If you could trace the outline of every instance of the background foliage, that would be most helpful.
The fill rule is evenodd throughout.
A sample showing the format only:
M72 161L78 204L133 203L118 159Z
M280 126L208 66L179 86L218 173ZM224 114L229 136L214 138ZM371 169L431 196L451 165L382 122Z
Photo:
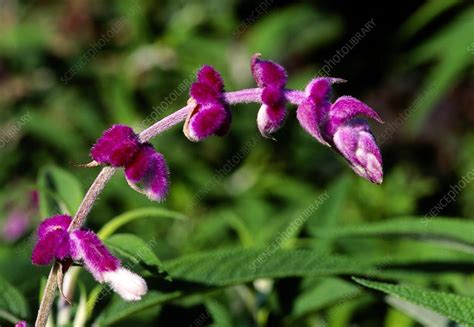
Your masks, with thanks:
M146 276L151 291L144 300L130 305L101 289L87 274L80 275L72 312L87 307L88 325L141 326L400 326L474 324L474 223L473 219L474 171L473 97L474 9L467 1L396 1L375 5L342 1L93 1L89 0L45 1L0 0L0 180L0 222L4 227L15 212L27 217L27 229L17 240L4 237L0 247L0 322L9 324L21 317L32 323L38 306L40 287L49 270L29 264L35 229L41 219L59 212L74 213L97 171L76 166L87 162L90 146L106 127L121 122L140 130L184 105L195 70L207 62L222 72L228 90L254 86L249 69L250 54L257 52L288 67L291 88L301 88L372 19L376 25L329 72L350 81L335 88L335 95L350 94L364 100L379 112L386 124L372 127L383 148L385 182L378 187L356 177L339 157L304 133L291 114L275 142L258 137L255 121L257 105L241 105L234 108L234 119L229 136L191 145L177 127L152 140L157 149L165 155L171 170L172 190L166 203L155 204L129 189L121 175L113 177L87 222L132 269ZM33 190L39 191L39 203L30 196Z

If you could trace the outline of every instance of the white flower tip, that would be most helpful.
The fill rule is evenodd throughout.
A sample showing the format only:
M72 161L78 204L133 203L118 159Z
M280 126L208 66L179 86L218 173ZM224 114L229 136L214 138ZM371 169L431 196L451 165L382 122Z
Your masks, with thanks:
M146 294L148 289L145 280L140 276L124 268L119 268L118 270L105 272L103 275L105 282L109 283L113 290L117 293L126 301L138 301Z

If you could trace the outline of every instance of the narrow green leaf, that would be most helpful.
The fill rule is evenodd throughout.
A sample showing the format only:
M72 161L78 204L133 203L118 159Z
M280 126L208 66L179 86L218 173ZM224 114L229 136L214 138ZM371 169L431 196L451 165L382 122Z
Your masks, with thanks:
M8 313L21 318L26 318L28 314L28 308L27 303L23 295L12 285L0 276L0 308Z
M132 264L143 264L143 265L156 268L156 273L164 273L163 266L161 262L152 250L152 248L156 246L157 242L154 238L146 242L137 236L130 234L116 234L104 241L111 251L118 256L124 259L130 260Z
M440 14L446 11L453 6L462 2L458 0L444 0L442 1L428 1L417 10L404 24L400 30L400 35L404 38L408 38L416 33L428 23L438 16Z
M401 318L405 323L408 319L407 326L412 327L413 326L412 322L414 320L425 326L449 326L449 319L446 317L434 311L401 299L399 297L388 295L385 299L385 301L396 309L391 311L387 316L386 320L388 327L394 326L399 327Z
M233 249L235 250L216 251L200 254L196 254L166 262L165 267L172 278L201 283L208 285L222 286L234 284L245 283L260 278L281 278L294 276L340 274L363 274L368 273L372 263L360 259L354 260L342 256L323 254L319 252L307 250L296 250L269 252L264 250L248 249Z
M148 207L150 208L142 208L126 212L112 219L106 224L101 229L98 234L100 238L104 240L106 239L122 226L135 220L147 218L168 218L181 220L185 220L187 218L183 214L173 211L161 208Z
M430 220L423 217L405 217L403 218L391 219L386 221L355 225L356 226L344 226L333 229L326 229L317 231L320 237L336 238L345 237L384 237L391 236L406 237L428 239L448 244L457 245L457 248L469 249L469 251L474 251L474 240L473 235L474 225L473 221L450 218L437 217Z
M393 295L418 305L425 307L441 314L459 323L471 325L474 324L474 298L472 297L462 296L454 294L430 290L412 286L405 286L371 281L353 277L356 282L364 286L381 291L388 294Z

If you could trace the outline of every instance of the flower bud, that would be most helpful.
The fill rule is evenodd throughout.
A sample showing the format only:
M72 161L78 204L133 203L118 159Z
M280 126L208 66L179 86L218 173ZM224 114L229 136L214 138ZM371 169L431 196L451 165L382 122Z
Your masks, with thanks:
M109 164L115 167L119 167L123 166L132 160L139 148L139 141L138 136L134 133L132 128L124 125L114 125L103 133L103 135L97 140L96 144L92 147L90 155L97 162L101 164Z
M188 103L193 104L194 108L190 112L184 124L183 131L186 137L190 140L194 142L200 141L212 135L222 136L226 134L230 126L231 120L231 113L224 99L224 86L222 78L218 72L210 66L205 65L199 71L197 77L197 81L192 84L190 92L191 98Z
M257 117L257 126L262 136L268 137L282 127L283 124L286 117L286 110L285 106L286 100L284 94L284 88L287 81L287 77L285 69L281 66L270 61L259 60L260 54L256 54L252 57L251 64L251 70L257 84L262 90L261 99L263 104L259 110Z
M382 157L375 139L370 131L368 123L363 119L356 118L340 126L334 134L334 143L336 148L344 157L356 173L360 176L367 179L372 182L377 184L381 184L383 180Z

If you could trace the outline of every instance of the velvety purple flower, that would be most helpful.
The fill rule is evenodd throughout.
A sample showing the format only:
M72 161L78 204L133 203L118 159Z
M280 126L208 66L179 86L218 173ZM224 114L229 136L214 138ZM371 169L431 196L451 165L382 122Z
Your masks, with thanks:
M378 146L367 122L357 116L364 116L382 122L380 118L376 112L358 99L348 96L339 97L332 105L329 100L331 84L343 80L323 77L312 80L305 90L306 98L297 108L297 117L302 127L320 142L334 148L345 158L356 173L374 183L381 183L383 179L382 159Z
M76 230L70 234L71 244L71 256L74 261L83 261L85 267L94 277L98 282L104 282L103 273L107 271L114 271L120 267L120 261L112 255L96 234L91 231L83 230Z
M163 155L155 151L152 145L148 143L140 143L138 137L131 128L123 125L115 125L107 130L94 146L91 151L91 155L94 160L102 164L109 164L115 167L124 167L127 181L132 188L137 191L146 195L151 199L157 201L162 201L167 196L169 181L169 172ZM224 87L219 85L219 79L211 74L200 77L208 81L215 81L213 93Z
M16 326L14 327L27 327L27 325L26 321L20 321L14 325Z
M33 264L40 265L46 265L51 263L53 259L62 260L70 255L69 235L67 229L71 221L71 217L66 215L57 215L43 221L38 228L38 240L33 250L32 259Z
M257 115L257 125L260 132L264 137L269 137L270 134L281 128L286 117L286 100L284 94L284 90L287 80L287 75L285 69L281 66L271 61L259 60L260 54L256 54L252 56L251 67L252 74L257 84L262 90L261 99L263 103Z
M61 260L68 259L83 263L85 267L94 277L98 282L102 283L107 282L124 300L131 301L139 300L147 291L147 286L145 281L139 276L121 266L119 260L110 253L110 252L94 232L86 230L78 230L68 233L67 229L72 219L69 215L58 215L42 221L38 229L38 241L33 251L32 260L34 264L41 265L47 265L54 259Z
M214 135L222 136L226 134L230 126L232 117L231 112L223 98L224 88L224 84L221 76L213 67L206 65L199 70L196 81L191 86L190 94L191 98L190 103L194 103L195 107L191 111L185 122L183 130L187 138L194 142L200 141L209 136Z
M151 144L146 143L141 145L140 149L133 161L125 167L126 178L132 188L146 195L151 199L157 201L162 201L166 197L169 186L169 171L163 155L155 150Z
M78 230L70 234L71 244L71 256L73 260L83 262L85 267L94 277L100 283L107 282L124 300L131 301L138 301L147 291L147 286L143 278L132 272L122 267L119 260L113 256L97 236L96 234L90 231Z
M97 162L101 164L109 164L115 167L120 167L125 165L131 161L139 149L139 141L138 137L130 127L123 125L114 125L104 132L101 138L99 138L91 150L91 157Z

